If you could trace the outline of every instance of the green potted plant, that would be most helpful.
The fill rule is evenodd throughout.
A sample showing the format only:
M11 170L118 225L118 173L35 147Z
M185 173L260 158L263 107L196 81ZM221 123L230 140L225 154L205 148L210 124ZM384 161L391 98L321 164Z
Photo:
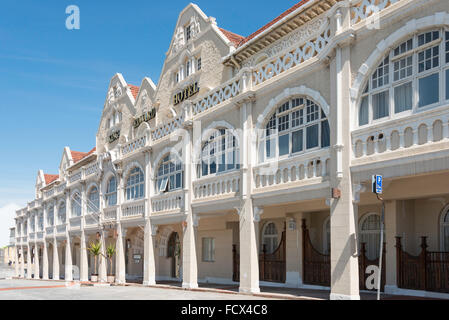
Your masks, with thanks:
M94 256L94 271L91 275L91 281L94 282L98 282L97 262L98 258L101 254L101 243L99 242L91 242L87 250Z
M115 277L113 273L112 275L113 265L113 258L116 253L116 249L114 245L112 244L111 244L107 247L106 252L106 258L108 259L109 263L109 271L107 277L108 284L109 283L114 283L115 279Z

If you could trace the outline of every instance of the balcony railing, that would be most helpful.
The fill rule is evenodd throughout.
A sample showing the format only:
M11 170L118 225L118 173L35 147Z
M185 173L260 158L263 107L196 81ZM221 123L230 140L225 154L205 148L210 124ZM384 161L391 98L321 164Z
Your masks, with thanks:
M193 194L194 200L198 200L215 197L226 196L233 196L238 195L241 189L241 175L240 171L234 171L234 172L203 178L193 182Z
M112 208L108 208L104 209L104 220L109 221L116 220L117 218L117 207L110 207Z
M184 208L184 190L177 191L171 192L165 194L159 195L152 197L152 212L155 213L167 212L176 211L182 211Z
M84 169L84 177L86 178L94 174L100 173L99 172L99 166L97 162L94 163L88 166Z
M42 240L44 237L44 232L39 232L36 234L36 238L39 240Z
M369 17L374 14L376 14L380 11L386 8L395 3L401 0L360 0L358 1L353 1L353 5L351 7L351 24L356 24Z
M144 217L145 215L146 204L146 200L142 198L142 200L130 202L122 205L121 216L126 219Z
M98 213L90 213L85 216L85 225L90 227L93 226L98 225L100 221L100 217Z
M121 148L122 154L124 156L134 152L144 147L145 147L147 140L146 136L144 136L133 140Z
M72 184L82 179L82 170L80 169L76 171L69 176L69 183Z
M182 125L185 119L184 120L184 115L182 115L168 122L161 125L154 130L153 130L151 134L153 142L161 139L169 135L176 130L182 127Z
M59 194L65 191L66 187L67 187L67 183L65 182L61 184L56 187L56 191L58 195Z
M424 114L416 114L407 118L403 118L379 124L353 131L352 135L353 147L353 157L357 159L372 155L385 153L397 150L403 150L417 146L435 143L449 138L449 113L446 107L433 110Z
M54 187L52 188L51 189L44 192L44 196L46 199L52 197L55 193L55 189Z
M262 190L267 187L287 185L287 184L319 177L328 177L330 170L330 154L329 149L323 149L311 153L293 157L275 162L266 163L255 166L253 170L254 186L255 190Z
M46 230L46 234L47 236L55 234L54 233L54 226L50 226L52 227L47 227Z
M74 217L70 218L70 228L73 229L80 229L81 227L81 218L82 220L81 216L77 217Z

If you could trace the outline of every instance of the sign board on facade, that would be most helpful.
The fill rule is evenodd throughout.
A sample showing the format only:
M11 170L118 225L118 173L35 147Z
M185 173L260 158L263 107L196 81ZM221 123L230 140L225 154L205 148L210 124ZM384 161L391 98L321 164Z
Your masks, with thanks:
M383 177L380 175L373 175L372 178L372 192L376 194L382 194L383 192Z
M155 118L156 116L156 110L154 107L152 110L145 113L139 117L134 120L133 123L134 128L138 128L143 122L148 122Z
M174 95L173 104L176 105L186 100L199 92L200 88L199 89L198 84L197 82L189 86L182 91Z
M118 131L114 131L109 137L109 143L111 143L119 139L120 135L120 130L116 130Z

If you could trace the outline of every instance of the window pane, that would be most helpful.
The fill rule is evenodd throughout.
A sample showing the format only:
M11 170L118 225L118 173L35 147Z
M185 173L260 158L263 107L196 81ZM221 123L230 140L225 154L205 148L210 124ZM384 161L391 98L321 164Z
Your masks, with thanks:
M303 150L303 130L298 130L300 131L293 132L292 135L292 153L294 153L299 152Z
M368 124L369 118L369 103L368 105L369 100L369 96L366 96L362 98L361 104L359 112L359 126L362 126Z
M329 124L327 120L321 122L321 146L322 148L330 146L330 131Z
M307 130L306 133L306 138L307 142L306 143L307 149L309 149L314 148L318 146L318 124L306 128L308 129Z
M419 107L426 106L435 103L439 101L439 74L434 74L424 78L419 79Z
M267 139L266 144L266 150L267 158L271 158L275 157L276 153L276 140L274 139Z
M449 100L449 69L447 70L446 71L446 100Z
M280 156L284 155L289 154L289 136L288 134L279 137L279 154Z
M384 91L384 92L379 93L372 96L373 110L373 119L375 120L380 119L389 115L389 96L388 91Z
M395 113L399 113L407 110L411 110L412 108L412 82L409 82L394 89L395 111Z

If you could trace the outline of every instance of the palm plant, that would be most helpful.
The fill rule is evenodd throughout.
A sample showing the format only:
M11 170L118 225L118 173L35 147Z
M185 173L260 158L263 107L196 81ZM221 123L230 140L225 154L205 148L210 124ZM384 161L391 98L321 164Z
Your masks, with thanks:
M97 268L97 260L99 255L100 257L101 253L101 243L99 242L91 242L88 248L87 249L94 257L94 275L98 275Z
M116 247L112 244L110 244L107 248L105 254L106 252L106 257L109 261L110 269L110 273L108 274L112 275L112 270L113 258L116 253Z

